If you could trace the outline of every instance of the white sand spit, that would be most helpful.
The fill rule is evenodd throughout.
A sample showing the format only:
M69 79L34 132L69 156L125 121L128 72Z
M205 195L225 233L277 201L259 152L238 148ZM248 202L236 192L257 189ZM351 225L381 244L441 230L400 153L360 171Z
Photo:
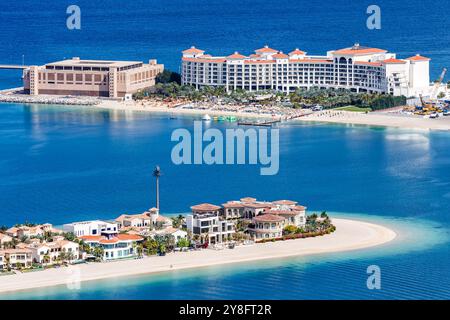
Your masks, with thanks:
M43 271L4 276L0 276L0 292L14 291L66 284L71 285L73 280L85 281L126 276L145 274L190 268L202 267L258 260L327 253L360 249L376 246L392 241L396 236L395 232L383 226L361 221L342 219L332 219L337 228L334 233L320 237L272 242L247 246L241 246L234 249L215 250L209 249L199 251L172 253L162 257L153 257L134 260L119 261L106 263L92 263L56 269L51 269Z

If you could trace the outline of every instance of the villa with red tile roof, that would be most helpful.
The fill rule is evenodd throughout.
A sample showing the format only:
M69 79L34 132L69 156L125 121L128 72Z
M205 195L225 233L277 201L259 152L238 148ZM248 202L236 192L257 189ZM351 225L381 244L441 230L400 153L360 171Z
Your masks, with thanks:
M383 49L367 47L356 44L351 47L336 50L328 51L326 56L312 56L297 48L287 54L267 46L255 50L255 54L246 55L237 52L227 56L213 56L204 54L204 51L193 47L182 52L182 83L194 86L198 89L205 86L224 86L228 92L239 89L254 91L274 90L289 93L301 88L305 89L318 88L348 89L354 92L385 93L395 95L416 96L420 94L426 95L430 93L432 89L429 73L429 63L430 59L419 55L404 59L398 59L395 54Z
M192 214L188 215L186 219L186 226L192 233L200 236L202 243L207 242L211 244L226 242L231 239L236 229L235 225L240 219L249 222L248 232L255 240L267 238L281 237L282 229L289 224L298 227L304 227L306 223L306 207L299 205L296 201L286 200L279 200L271 202L263 201L258 201L256 198L246 197L233 201L229 201L219 206L207 203L191 206Z
M102 260L113 260L125 258L135 257L137 254L135 247L136 243L144 240L144 238L138 235L130 234L117 234L112 236L103 236L99 235L93 236L92 235L80 236L79 238L89 245L93 248L99 247L103 249L103 255Z

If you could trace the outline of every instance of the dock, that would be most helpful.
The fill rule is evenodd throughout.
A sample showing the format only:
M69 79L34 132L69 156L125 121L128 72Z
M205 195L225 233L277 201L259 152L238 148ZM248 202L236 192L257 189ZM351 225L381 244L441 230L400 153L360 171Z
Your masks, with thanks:
M4 64L0 64L0 69L23 69L21 70L29 68L29 66L21 65L12 65Z
M293 115L291 116L280 117L279 119L274 120L270 120L262 122L254 121L242 121L238 122L238 125L247 126L260 126L269 127L273 125L274 124L279 123L283 121L287 121L302 117L307 115L311 113L309 112L305 112L305 113Z
M276 123L282 122L281 121L281 119L277 119L279 120L272 120L261 122L253 121L255 122L248 121L244 121L236 123L239 125L248 126L260 126L269 127Z

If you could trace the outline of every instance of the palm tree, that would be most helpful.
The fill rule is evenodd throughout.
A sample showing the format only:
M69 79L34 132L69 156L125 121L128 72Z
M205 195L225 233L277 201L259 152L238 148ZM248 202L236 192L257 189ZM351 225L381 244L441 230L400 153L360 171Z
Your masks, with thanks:
M69 262L70 264L74 258L74 254L73 253L69 251L69 252L66 253L67 257L67 259Z
M160 208L159 203L159 179L161 175L161 171L159 166L157 165L154 170L153 173L153 177L157 178L156 179L156 207L159 211Z
M137 246L137 250L138 256L140 259L143 255L143 246L144 245L140 244Z
M43 257L43 261L45 265L46 264L50 263L51 259L51 257L47 254L49 253L45 254Z
M94 251L94 255L97 259L101 260L104 255L104 249L101 247L95 247Z
M10 257L6 257L5 259L7 271L11 271L11 268Z
M178 217L173 217L172 219L173 223L173 227L178 228L183 224L184 216L180 214L180 215L176 216Z
M64 263L66 259L67 259L66 254L63 250L62 252L60 252L59 256L60 260Z

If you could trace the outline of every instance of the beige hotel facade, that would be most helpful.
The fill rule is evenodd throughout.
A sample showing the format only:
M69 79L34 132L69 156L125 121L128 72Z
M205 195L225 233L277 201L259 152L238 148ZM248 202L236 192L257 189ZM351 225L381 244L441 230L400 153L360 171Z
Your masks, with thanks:
M383 49L366 47L355 44L354 46L342 49L329 51L323 56L308 55L304 50L296 49L287 54L272 48L265 46L248 55L244 55L237 52L227 56L212 56L197 48L192 47L182 52L182 84L195 86L197 88L208 86L223 86L228 91L240 89L248 91L257 91L274 90L289 93L301 88L306 89L316 88L325 89L347 89L354 92L385 93L396 95L414 96L420 94L428 94L431 89L429 71L429 58L418 55L403 59L397 58L395 54Z
M156 76L164 70L164 66L155 60L150 60L148 64L138 61L115 61L93 60L82 60L77 57L70 59L51 63L41 66L31 66L24 70L23 76L24 92L33 95L43 94L56 95L93 96L115 98L123 97L127 94L136 92L142 89L150 87L154 85Z

